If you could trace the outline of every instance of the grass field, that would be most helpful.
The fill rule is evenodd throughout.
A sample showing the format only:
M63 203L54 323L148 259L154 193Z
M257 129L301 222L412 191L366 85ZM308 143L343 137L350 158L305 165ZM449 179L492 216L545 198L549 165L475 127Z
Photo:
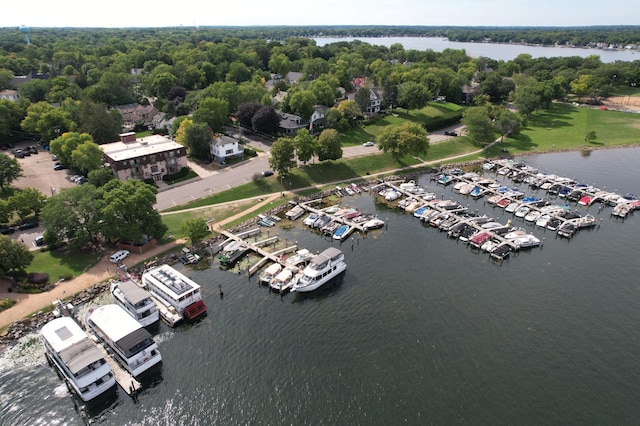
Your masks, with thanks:
M90 252L68 252L60 253L54 250L52 251L38 252L34 252L34 258L26 272L43 272L49 274L50 281L56 281L62 277L75 277L81 274L100 261L102 255Z

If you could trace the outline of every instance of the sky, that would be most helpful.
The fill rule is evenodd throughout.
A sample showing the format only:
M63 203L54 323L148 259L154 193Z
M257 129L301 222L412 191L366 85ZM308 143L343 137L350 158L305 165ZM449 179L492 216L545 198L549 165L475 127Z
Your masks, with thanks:
M637 0L414 0L333 0L311 1L231 0L205 0L184 5L178 2L165 0L146 1L118 0L91 2L79 2L75 0L30 0L25 4L15 3L0 15L0 27L102 27L109 28L132 27L221 26L287 25L295 26L312 25L414 25L437 26L580 26L603 25L638 25L637 14Z

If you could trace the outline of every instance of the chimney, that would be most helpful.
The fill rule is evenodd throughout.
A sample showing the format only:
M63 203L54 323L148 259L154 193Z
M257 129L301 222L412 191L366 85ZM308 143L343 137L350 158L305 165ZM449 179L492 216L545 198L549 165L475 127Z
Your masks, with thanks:
M121 139L121 142L126 143L136 142L136 136L135 132L126 132L128 133L123 133L119 135Z

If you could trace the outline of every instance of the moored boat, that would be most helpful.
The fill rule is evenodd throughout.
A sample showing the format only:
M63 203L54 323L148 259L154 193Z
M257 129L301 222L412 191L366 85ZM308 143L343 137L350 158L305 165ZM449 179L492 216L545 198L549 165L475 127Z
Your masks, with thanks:
M76 322L73 318L64 316L50 321L41 328L40 333L45 349L45 355L62 375L67 383L80 398L87 403L115 387L116 381L115 376L104 355Z
M306 210L302 207L298 205L297 205L285 213L286 218L291 220L295 220L302 216L305 212Z
M159 314L156 305L153 301L150 293L146 290L131 280L121 281L112 280L110 287L110 291L114 301L118 304L144 327L150 326L159 320Z
M299 269L294 266L288 266L283 269L270 281L269 285L271 289L277 292L282 293L288 292L295 284L300 277L301 274Z
M350 234L353 229L350 225L345 224L338 227L334 232L332 238L338 240L343 240L348 237L349 233Z
M146 272L142 276L142 281L149 291L155 298L160 300L163 304L173 306L178 313L184 316L185 319L190 321L206 314L207 310L205 303L202 299L199 285L170 266L165 264L152 269Z
M373 218L363 224L362 226L365 231L382 228L385 224L386 223L382 220L378 218Z
M293 286L291 291L303 292L307 292L315 290L323 285L341 273L346 270L347 265L344 261L344 255L342 251L334 247L329 247L313 258L304 270L301 276Z
M259 278L259 282L263 285L269 285L273 279L282 269L282 265L279 263L273 263L263 271Z
M110 348L116 361L133 376L137 377L162 361L161 355L157 345L150 333L118 305L111 304L89 309L85 314L85 323L92 332Z

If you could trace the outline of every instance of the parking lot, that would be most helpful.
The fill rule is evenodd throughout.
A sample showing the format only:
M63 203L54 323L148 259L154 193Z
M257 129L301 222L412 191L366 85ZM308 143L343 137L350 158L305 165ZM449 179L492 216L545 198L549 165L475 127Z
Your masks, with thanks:
M32 154L23 158L17 158L23 170L23 176L13 183L14 187L23 189L29 187L36 188L46 196L50 196L61 189L76 186L76 184L67 180L68 176L72 174L69 170L64 170L54 171L54 162L50 153L38 147L38 154ZM22 242L28 247L33 250L38 249L35 243L36 238L42 235L44 231L43 227L39 227L23 230L16 229L16 232L7 236ZM15 148L25 148L30 145L35 145L33 141L17 143ZM13 157L11 150L1 151L1 152Z

